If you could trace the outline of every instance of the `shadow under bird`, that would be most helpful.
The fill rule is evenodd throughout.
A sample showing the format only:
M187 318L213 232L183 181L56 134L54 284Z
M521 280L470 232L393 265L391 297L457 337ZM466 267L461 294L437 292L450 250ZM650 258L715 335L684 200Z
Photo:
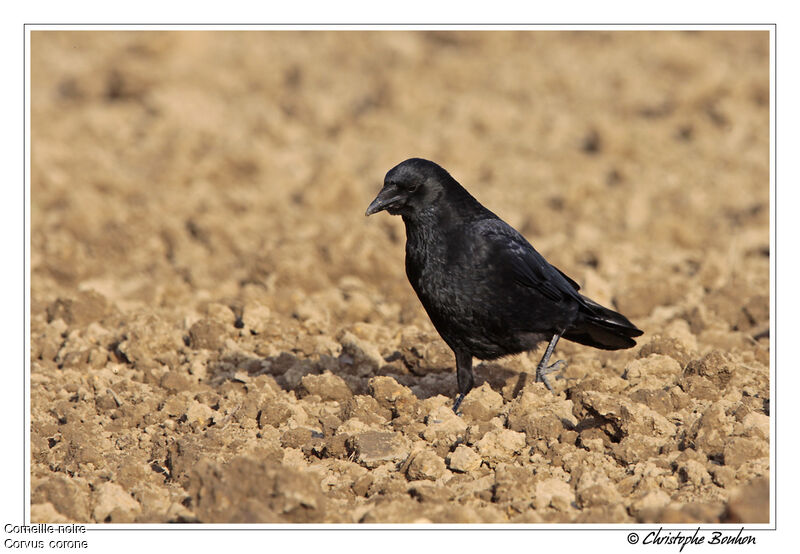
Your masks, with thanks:
M548 366L550 357L560 338L606 350L626 349L635 346L634 338L644 333L624 316L595 302L579 293L579 285L543 258L520 233L483 206L444 169L435 163L421 158L413 158L400 163L386 174L383 188L365 211L367 216L384 210L403 219L407 235L405 264L407 277L436 329L455 355L459 393L452 408L456 413L465 395L473 388L472 357L489 360L533 349L542 341L550 341L536 371L536 381L541 381L552 391L547 375L566 365L562 359Z

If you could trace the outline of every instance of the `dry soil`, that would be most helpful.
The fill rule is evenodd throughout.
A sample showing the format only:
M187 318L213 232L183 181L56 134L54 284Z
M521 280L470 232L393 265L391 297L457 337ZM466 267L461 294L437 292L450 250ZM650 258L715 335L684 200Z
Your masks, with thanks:
M769 44L766 32L34 32L31 41L31 513L34 521L127 522L753 522L768 519L770 399L769 376ZM404 276L404 230L398 217L362 215L390 167L413 155L441 163L483 203L521 231L549 260L582 284L585 294L623 312L646 332L636 349L609 353L561 341L555 355L569 361L552 394L529 375L541 351L476 365L477 388L465 399L461 418L450 411L456 387L452 356L431 325Z

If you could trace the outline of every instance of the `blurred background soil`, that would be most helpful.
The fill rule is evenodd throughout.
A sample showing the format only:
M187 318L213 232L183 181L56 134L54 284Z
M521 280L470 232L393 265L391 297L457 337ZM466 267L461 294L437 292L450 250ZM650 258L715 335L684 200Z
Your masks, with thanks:
M752 522L768 520L769 438L769 40L767 32L333 32L34 32L31 41L31 513L33 521L164 522ZM581 284L586 295L620 310L646 332L634 350L604 352L561 341L555 356L570 361L552 395L529 377L540 351L476 366L477 384L457 418L450 409L456 389L453 356L435 332L404 276L404 230L400 218L363 215L388 169L412 155L432 159L446 168L483 203L525 234L541 253Z

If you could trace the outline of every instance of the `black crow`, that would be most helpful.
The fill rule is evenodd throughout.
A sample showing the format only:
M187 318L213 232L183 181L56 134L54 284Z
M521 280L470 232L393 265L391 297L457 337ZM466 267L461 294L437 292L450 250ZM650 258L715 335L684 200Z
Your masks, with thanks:
M550 340L536 371L536 380L542 382L552 391L547 375L564 365L563 359L548 366L550 357L560 337L585 345L608 350L631 348L636 344L633 338L643 333L622 315L600 305L579 293L579 285L543 258L522 235L478 202L442 167L426 159L413 158L400 163L386 174L383 188L365 211L367 216L384 210L402 217L406 228L406 275L436 329L455 354L459 393L452 407L456 413L462 400L473 386L472 358L492 359L533 349L541 342Z

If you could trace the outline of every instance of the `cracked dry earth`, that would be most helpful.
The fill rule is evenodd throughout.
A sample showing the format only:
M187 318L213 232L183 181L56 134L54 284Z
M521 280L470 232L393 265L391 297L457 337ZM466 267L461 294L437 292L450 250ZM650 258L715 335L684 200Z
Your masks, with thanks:
M769 134L768 33L754 32L33 32L31 43L31 513L33 521L136 522L756 522L768 520L770 463ZM367 219L362 215L390 167L412 155L441 163L484 204L524 233L548 259L580 283L587 295L622 312L646 332L633 350L604 352L561 341L554 355L569 361L551 394L530 377L541 351L476 365L477 386L465 399L461 418L450 411L456 387L452 354L435 332L404 277L402 221L384 214Z

